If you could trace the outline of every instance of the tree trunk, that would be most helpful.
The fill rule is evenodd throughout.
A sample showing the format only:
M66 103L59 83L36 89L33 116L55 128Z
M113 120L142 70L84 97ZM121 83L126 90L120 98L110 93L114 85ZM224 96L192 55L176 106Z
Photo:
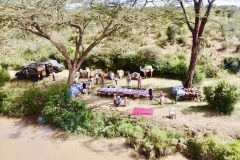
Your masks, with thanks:
M74 79L77 72L77 68L72 68L74 67L70 68L69 67L69 72L68 79L67 83L70 85L74 84Z
M198 42L196 43L193 42L191 54L191 58L189 67L186 81L184 87L187 88L191 88L193 84L194 71L195 71L197 60L199 47Z

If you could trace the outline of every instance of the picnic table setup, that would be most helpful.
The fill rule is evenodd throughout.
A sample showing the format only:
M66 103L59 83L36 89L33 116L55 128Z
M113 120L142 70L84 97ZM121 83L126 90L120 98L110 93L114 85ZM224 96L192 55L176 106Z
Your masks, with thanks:
M129 89L120 87L112 88L105 87L103 88L102 88L97 91L98 95L112 96L112 95L116 94L126 96L139 98L137 97L144 97L144 99L147 95L147 93L146 89Z

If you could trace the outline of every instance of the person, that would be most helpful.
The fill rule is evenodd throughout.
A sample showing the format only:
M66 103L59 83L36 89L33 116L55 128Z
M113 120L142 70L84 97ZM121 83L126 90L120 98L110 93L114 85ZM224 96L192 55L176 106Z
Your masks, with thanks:
M148 91L149 93L149 97L151 101L153 98L153 90L151 86Z
M95 75L95 79L96 83L95 83L97 86L99 79L99 73L96 73Z
M91 94L92 84L92 80L90 75L90 79L88 81L88 93Z
M140 75L138 78L138 88L141 89L141 85L142 77Z
M55 76L53 71L52 74L53 81L56 81Z
M104 85L104 74L105 73L101 72L100 71L99 76L101 79L102 85Z
M115 93L113 96L113 104L116 105L117 105L117 97Z
M160 95L160 104L163 105L164 105L165 101L165 95L161 90Z
M127 83L128 89L130 87L131 79L131 75L129 71L128 73L127 79Z
M128 100L126 96L124 99L124 106L127 107L128 105Z
M86 85L86 83L84 81L82 85L83 87L82 93L84 94L87 94Z
M177 88L174 94L175 98L175 103L176 105L179 98L178 92L179 94L178 88Z
M116 75L114 79L115 81L116 86L118 83L118 77Z
M122 100L120 96L118 95L116 99L116 105L119 106L121 104Z

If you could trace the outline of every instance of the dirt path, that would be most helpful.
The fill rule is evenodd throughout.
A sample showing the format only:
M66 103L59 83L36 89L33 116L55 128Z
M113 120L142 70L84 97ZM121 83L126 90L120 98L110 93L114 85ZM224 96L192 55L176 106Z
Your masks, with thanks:
M112 140L105 139L95 140L87 138L79 137L68 136L61 132L55 130L48 127L39 126L35 126L31 123L25 120L19 119L13 119L0 116L0 151L1 159L6 160L68 160L66 159L75 160L83 159L88 160L94 159L101 160L143 160L145 158L139 157L137 153L130 149L127 149L124 145L124 139L110 139ZM163 159L164 160L187 160L181 155L177 154L177 155L170 156Z

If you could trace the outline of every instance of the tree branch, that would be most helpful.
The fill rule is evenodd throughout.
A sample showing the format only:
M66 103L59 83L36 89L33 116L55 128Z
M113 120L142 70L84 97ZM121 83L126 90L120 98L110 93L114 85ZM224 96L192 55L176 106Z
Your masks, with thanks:
M190 31L193 32L193 27L192 27L188 18L184 4L183 4L182 0L178 0L178 2L179 2L183 12L186 23Z
M199 29L198 37L202 37L202 36L204 29L205 26L208 20L208 18L210 14L211 10L213 6L213 4L215 0L208 0L208 4L209 3L206 11L203 18L202 17L201 23Z

